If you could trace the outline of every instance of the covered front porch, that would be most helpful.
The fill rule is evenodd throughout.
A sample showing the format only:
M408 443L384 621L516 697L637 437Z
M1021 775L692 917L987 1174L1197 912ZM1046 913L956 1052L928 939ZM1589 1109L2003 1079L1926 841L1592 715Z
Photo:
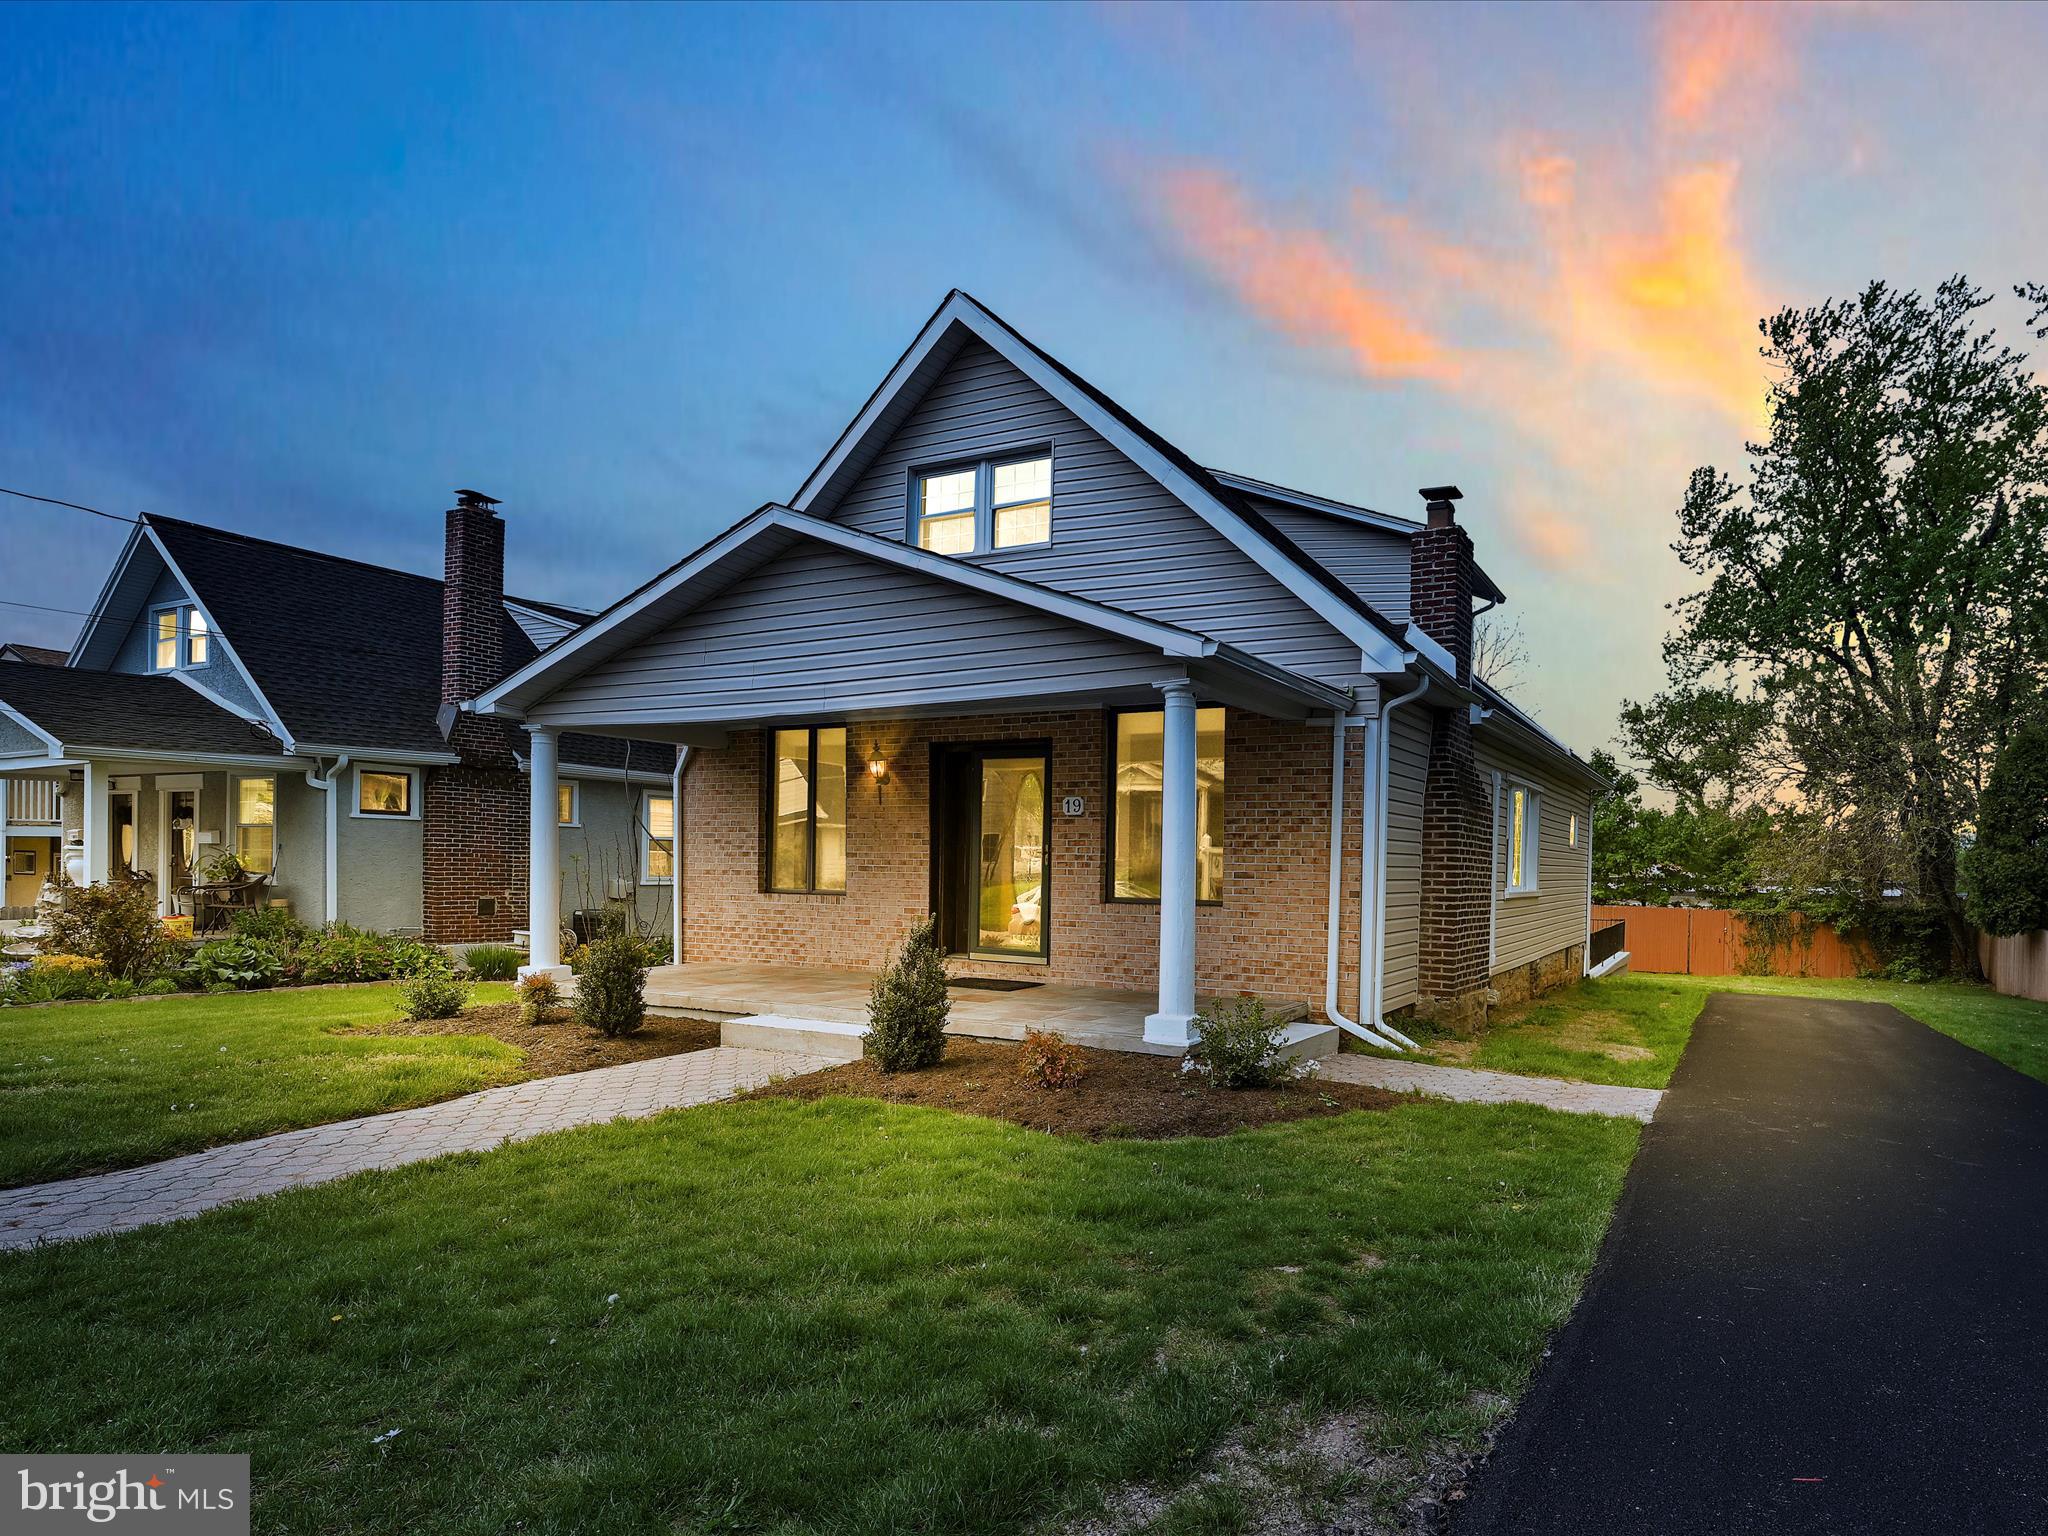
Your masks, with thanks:
M1178 1054L1185 1046L1145 1039L1146 1019L1157 1010L1154 993L1108 987L1019 980L1012 990L989 990L975 978L958 978L950 989L949 1034L965 1038L1015 1042L1031 1030L1051 1030L1076 1044L1092 1048L1158 1054ZM872 972L813 966L688 962L652 968L647 975L645 999L654 1009L726 1019L761 1015L848 1025L866 1024ZM1291 1022L1307 1017L1305 1005L1270 999L1274 1012ZM1197 997L1198 1009L1215 999Z

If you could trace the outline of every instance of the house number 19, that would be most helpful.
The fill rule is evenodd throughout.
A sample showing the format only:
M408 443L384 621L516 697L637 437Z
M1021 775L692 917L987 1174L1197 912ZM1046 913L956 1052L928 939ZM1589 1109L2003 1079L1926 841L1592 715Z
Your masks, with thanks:
M1085 813L1085 802L1083 796L1073 795L1062 797L1061 804L1062 814L1068 817L1079 817Z

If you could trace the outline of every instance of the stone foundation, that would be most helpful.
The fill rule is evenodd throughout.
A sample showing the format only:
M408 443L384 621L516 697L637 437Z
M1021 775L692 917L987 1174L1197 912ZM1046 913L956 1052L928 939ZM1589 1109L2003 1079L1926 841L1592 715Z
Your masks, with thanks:
M1579 980L1583 973L1584 945L1580 943L1571 945L1534 961L1497 972L1490 977L1489 984L1501 1006L1519 1004L1556 988Z

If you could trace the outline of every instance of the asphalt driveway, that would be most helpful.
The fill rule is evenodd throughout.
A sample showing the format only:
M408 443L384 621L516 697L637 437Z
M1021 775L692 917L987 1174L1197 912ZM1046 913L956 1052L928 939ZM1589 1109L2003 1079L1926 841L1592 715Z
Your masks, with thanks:
M1724 995L1710 999L1638 1157L1588 1292L1472 1488L1455 1536L1836 1532L2048 1532L2048 1088L1882 1005Z

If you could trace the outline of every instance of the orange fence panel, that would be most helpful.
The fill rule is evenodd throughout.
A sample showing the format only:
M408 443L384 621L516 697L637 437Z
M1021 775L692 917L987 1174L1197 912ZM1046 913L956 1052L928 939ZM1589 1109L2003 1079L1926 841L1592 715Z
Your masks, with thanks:
M1594 906L1595 921L1618 917L1627 924L1626 947L1630 954L1629 970L1650 973L1714 976L1746 973L1831 978L1860 976L1869 963L1853 936L1846 938L1830 926L1795 920L1794 937L1775 947L1763 965L1751 966L1750 924L1737 913L1723 909L1611 906Z

